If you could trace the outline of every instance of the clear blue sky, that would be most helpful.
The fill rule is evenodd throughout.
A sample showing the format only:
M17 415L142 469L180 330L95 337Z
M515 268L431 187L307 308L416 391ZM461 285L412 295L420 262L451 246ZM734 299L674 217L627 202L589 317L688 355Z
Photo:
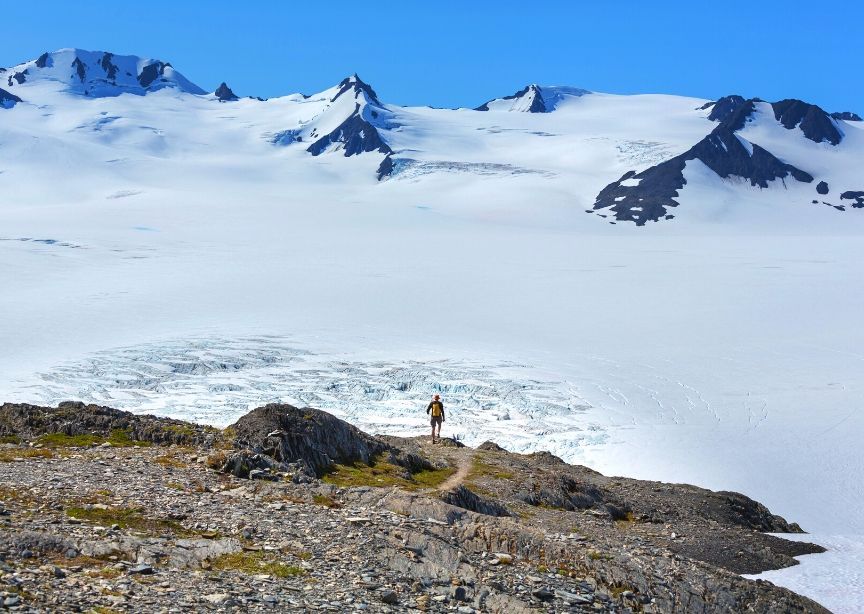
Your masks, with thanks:
M844 0L817 3L811 0L629 1L453 1L351 2L225 1L190 2L159 0L132 2L44 0L3 4L4 29L0 41L0 65L10 66L63 46L141 55L167 60L199 86L211 91L224 79L239 95L275 96L299 91L307 93L323 90L354 71L374 86L385 103L442 106L476 106L488 99L511 93L528 83L563 84L612 93L670 93L712 98L731 93L773 100L795 96L821 105L830 111L851 110L864 114L864 0Z

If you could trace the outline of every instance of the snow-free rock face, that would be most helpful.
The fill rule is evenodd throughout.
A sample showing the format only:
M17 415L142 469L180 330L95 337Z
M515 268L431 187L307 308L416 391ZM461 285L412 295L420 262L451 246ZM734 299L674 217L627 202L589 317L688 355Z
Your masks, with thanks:
M214 91L214 95L219 101L223 102L236 101L239 99L225 82L222 82L218 88Z
M68 91L92 97L106 97L129 93L139 95L166 88L172 88L186 93L201 94L206 93L173 68L170 63L128 55L116 55L109 52L74 49L62 49L51 53L45 52L35 60L18 65L3 74L8 87L18 89L41 83L58 84Z
M853 112L848 111L836 112L830 114L833 119L847 121L864 121L858 114Z
M17 103L21 102L21 98L1 88L0 89L0 108L8 109L13 107Z
M699 108L703 110L711 108L708 118L708 120L722 122L732 115L740 110L747 102L741 95L730 95L721 98L716 101L707 103Z
M591 92L582 89L562 86L542 86L531 84L509 96L488 101L474 110L481 111L488 111L492 110L537 113L546 113L554 111L561 102L582 96Z
M804 133L805 137L815 142L828 142L834 145L839 144L843 138L843 134L838 128L837 121L820 107L795 99L786 99L772 104L775 117L784 127L790 130L798 128Z
M628 171L617 181L609 185L598 194L592 211L612 212L616 221L629 221L641 226L650 221L674 218L669 210L679 205L677 198L686 184L684 172L688 162L699 161L721 178L737 177L748 180L752 186L766 188L775 180L790 177L800 182L809 183L814 179L809 173L783 161L764 148L738 135L756 110L757 99L744 100L737 96L728 96L714 103L709 119L714 115L721 122L704 139L682 154L640 172ZM782 102L773 105L776 114L778 106L785 108ZM812 123L808 123L810 134L814 134Z

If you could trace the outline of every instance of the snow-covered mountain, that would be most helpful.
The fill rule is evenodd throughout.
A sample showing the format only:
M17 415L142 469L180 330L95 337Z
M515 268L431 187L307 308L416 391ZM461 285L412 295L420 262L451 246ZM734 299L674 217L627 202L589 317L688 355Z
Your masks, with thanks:
M578 88L562 86L542 86L531 84L510 96L491 100L478 107L477 111L507 111L537 113L548 113L554 111L560 104L591 92Z
M8 69L0 69L6 86L17 92L53 85L58 89L71 93L94 97L117 96L124 93L142 95L165 88L172 88L191 94L204 94L203 90L188 80L168 63L159 60L127 55L117 55L107 52L68 48L44 53L34 60L28 61ZM38 99L40 95L34 91L34 97Z
M553 190L556 201L614 224L673 220L689 207L697 218L716 218L718 210L728 213L730 200L754 200L771 204L779 217L787 217L785 209L805 204L837 211L864 207L864 186L858 170L864 157L862 123L853 112L829 112L797 99L769 103L733 95L712 101L673 96L614 96L570 87L529 85L513 95L494 99L473 110L397 106L383 103L372 87L355 75L316 95L294 94L268 100L238 97L225 82L209 95L166 62L107 52L61 49L3 71L0 104L11 127L0 143L11 151L24 140L38 134L67 151L88 149L97 142L114 150L124 142L143 169L149 157L169 158L194 152L203 162L230 141L234 156L244 156L249 163L282 160L285 150L326 158L327 181L355 185L354 165L333 163L329 155L371 158L364 189L373 189L369 182L423 182L424 188L460 201L473 186L452 184L453 174L511 183L505 189L514 200L533 200L540 191ZM113 173L99 157L81 173ZM699 193L699 202L688 203L688 196ZM291 154L295 165L310 164ZM46 148L43 163L55 155ZM117 157L105 152L105 161Z
M289 145L293 143L303 143L309 153L315 156L328 152L338 151L347 157L367 152L393 153L378 131L393 128L393 113L381 103L373 89L355 74L343 80L336 86L314 96L304 97L304 106L314 113L309 119L303 119L298 126L279 132L274 138L274 144Z

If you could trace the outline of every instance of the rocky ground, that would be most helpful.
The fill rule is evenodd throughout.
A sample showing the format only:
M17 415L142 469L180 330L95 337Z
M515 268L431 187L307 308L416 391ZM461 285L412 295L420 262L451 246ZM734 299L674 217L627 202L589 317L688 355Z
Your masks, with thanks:
M826 612L814 602L766 582L746 580L737 575L795 564L793 556L821 550L818 546L779 539L765 532L801 531L759 504L737 493L717 493L694 487L606 477L548 454L516 455L489 443L472 450L455 442L370 436L323 412L276 404L255 410L224 431L170 420L137 416L105 408L70 403L53 408L5 404L0 409L0 603L11 611L67 612L283 611L612 612Z

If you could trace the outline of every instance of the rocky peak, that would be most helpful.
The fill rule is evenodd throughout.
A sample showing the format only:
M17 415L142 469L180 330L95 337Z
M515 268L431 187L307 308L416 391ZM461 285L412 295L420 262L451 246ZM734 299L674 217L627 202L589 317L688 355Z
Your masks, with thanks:
M234 101L238 100L238 98L226 83L222 82L218 88L214 91L214 95L222 102Z
M273 143L280 145L289 145L293 143L308 142L307 151L315 156L330 152L340 152L346 157L369 152L392 154L392 150L380 132L390 127L393 113L381 103L372 87L355 74L344 79L336 86L312 98L323 106L314 118L298 127L282 131L274 136Z
M356 100L365 95L366 102L380 106L383 106L379 100L376 93L372 87L366 83L355 73L339 82L337 93L332 97L331 102L334 102L345 94L352 93Z
M506 111L536 113L548 113L554 111L559 103L569 98L578 97L590 93L589 91L577 88L565 86L541 86L537 84L530 84L509 96L488 101L474 110L480 111L501 110Z
M851 121L864 121L858 114L853 112L847 111L837 112L831 113L831 117L836 120Z
M489 111L492 104L494 108L500 107L503 101L514 101L504 110L537 113L544 113L549 111L545 103L539 86L535 84L530 84L511 95L498 99L491 100L476 108L477 111Z
M747 101L740 95L727 95L715 101L707 103L700 108L700 110L711 109L708 120L721 122L740 109Z

